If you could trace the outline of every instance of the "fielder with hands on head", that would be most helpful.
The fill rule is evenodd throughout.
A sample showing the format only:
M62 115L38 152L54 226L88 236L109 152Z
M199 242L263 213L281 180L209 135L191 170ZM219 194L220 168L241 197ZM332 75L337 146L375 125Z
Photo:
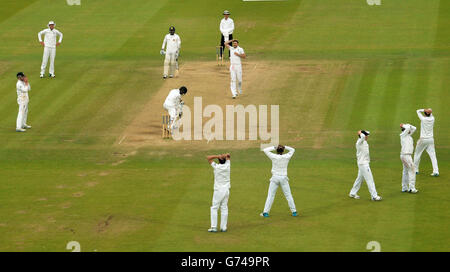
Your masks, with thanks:
M230 185L230 154L213 155L207 156L208 162L214 170L214 192L212 201L212 205L210 209L211 217L211 226L208 232L217 232L218 214L218 210L220 207L221 213L220 232L227 232L228 206L229 193ZM214 162L215 159L217 159L219 163Z
M287 175L287 169L289 162L295 151L295 149L288 146L278 145L278 147L268 147L263 150L266 155L272 160L272 169L271 171L272 175L269 186L267 199L266 200L264 210L260 215L264 217L269 217L269 213L271 209L278 186L280 186L288 203L292 216L298 216L293 197L292 196L289 184L289 179ZM287 154L283 154L285 149L289 150ZM271 152L276 150L277 154Z
M358 139L356 143L356 152L358 168L358 175L351 190L349 196L352 198L357 199L361 198L357 194L360 188L363 179L365 180L372 199L374 201L380 201L382 198L377 193L374 182L372 173L370 167L370 163L369 146L367 142L370 133L369 131L360 130L358 133Z
M439 171L438 166L435 149L434 140L433 130L435 119L431 108L426 109L420 109L416 111L418 116L421 121L421 125L420 138L417 142L416 148L414 156L414 162L417 175L419 172L420 159L422 154L424 150L426 150L432 162L433 172L430 176L439 177Z
M418 193L418 191L415 187L416 178L415 173L415 166L413 162L412 155L414 150L412 134L416 131L416 127L409 124L399 124L402 131L400 135L401 149L401 153L400 158L402 162L403 166L402 181L402 192Z
M32 127L26 124L27 120L29 98L28 93L31 89L30 82L29 84L28 79L23 72L19 72L16 76L18 80L16 84L17 94L17 102L19 106L18 114L16 122L16 132L24 132Z
M221 20L220 25L221 39L220 44L224 50L225 48L225 43L233 39L233 35L232 34L234 30L234 22L230 17L229 19L230 13L227 9L223 12L224 18ZM223 49L221 53L220 51L220 59L222 59L223 55ZM229 54L230 56L230 51Z
M229 48L230 54L230 75L231 79L230 86L232 94L232 98L235 99L238 94L236 90L236 83L238 86L239 94L242 94L242 69L241 58L247 58L243 48L239 47L239 43L238 40L231 40L225 43L226 47ZM232 46L229 44L232 43Z
M177 118L182 116L182 105L183 107L184 103L182 100L182 96L183 96L187 93L187 89L184 85L178 89L172 89L167 96L163 105L163 108L168 111L169 117L170 115L169 127L171 131L176 128L176 122Z
M45 70L50 57L49 76L53 79L55 76L54 67L54 63L56 52L56 47L61 44L63 38L63 34L55 28L55 24L52 20L48 24L48 28L43 30L38 33L38 37L39 41L44 48L43 58L41 66L40 78L44 78ZM57 36L59 36L59 40L57 43L56 40ZM42 39L42 35L44 35L44 42Z
M161 51L160 52L161 55L165 55L164 65L164 69L163 78L166 79L168 75L172 79L174 71L178 69L177 65L178 57L181 46L181 40L179 36L175 32L175 27L171 26L169 29L169 33L164 38Z

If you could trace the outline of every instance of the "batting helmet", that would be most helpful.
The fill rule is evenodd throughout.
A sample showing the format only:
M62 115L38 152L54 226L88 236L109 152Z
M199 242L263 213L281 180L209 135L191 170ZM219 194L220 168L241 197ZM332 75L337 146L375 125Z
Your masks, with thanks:
M183 86L179 88L180 92L180 94L186 94L187 92L187 88L184 86Z

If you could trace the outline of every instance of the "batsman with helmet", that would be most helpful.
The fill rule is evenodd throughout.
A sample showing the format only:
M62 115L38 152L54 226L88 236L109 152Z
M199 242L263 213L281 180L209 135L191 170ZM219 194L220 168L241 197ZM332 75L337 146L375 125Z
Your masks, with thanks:
M168 75L171 79L173 76L175 70L176 74L178 71L178 67L177 63L178 61L178 57L181 45L181 40L179 36L175 32L175 27L171 26L169 29L169 33L164 38L161 51L160 52L161 55L165 55L164 68L163 78L166 79Z

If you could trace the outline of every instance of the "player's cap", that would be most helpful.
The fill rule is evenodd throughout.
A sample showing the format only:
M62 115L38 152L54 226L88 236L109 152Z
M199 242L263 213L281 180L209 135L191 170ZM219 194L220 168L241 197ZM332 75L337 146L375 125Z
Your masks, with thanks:
M48 26L51 25L55 25L55 22L53 21L49 21Z
M223 15L230 15L230 12L227 10L226 9L223 13Z
M16 76L17 77L22 76L22 77L26 75L22 72L18 72Z
M370 131L368 131L362 130L361 133L362 133L366 136L369 136L370 135Z
M175 31L175 27L173 26L172 25L169 29L169 31Z

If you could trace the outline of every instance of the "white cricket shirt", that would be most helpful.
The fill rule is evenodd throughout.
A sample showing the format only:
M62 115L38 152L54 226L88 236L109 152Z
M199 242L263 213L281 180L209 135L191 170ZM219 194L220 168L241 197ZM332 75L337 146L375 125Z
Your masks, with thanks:
M164 104L169 107L175 107L179 105L181 100L181 96L180 91L179 89L172 89L169 93L165 100Z
M233 65L241 65L241 57L235 55L234 53L237 52L239 54L245 54L244 49L238 46L235 48L232 46L229 47L230 55L230 64Z
M416 127L413 126L409 124L404 124L406 125L402 126L406 129L400 134L401 150L401 155L412 155L414 150L412 134L416 131Z
M356 143L356 150L357 164L369 164L370 162L369 150L369 146L366 140L365 139L365 135L362 133L361 133Z
M263 150L266 155L272 160L272 169L271 171L272 175L277 176L287 176L287 170L288 164L295 151L295 149L291 147L285 145L285 149L290 151L286 154L281 155L270 152L276 150L275 147L271 146L273 147L268 147Z
M230 160L225 160L227 161L223 164L212 162L211 165L213 167L214 171L214 190L227 189L231 188L230 181Z
M30 84L26 85L25 84L23 81L19 80L18 81L16 85L17 93L17 103L20 104L25 104L29 102L29 98L28 93L31 89L31 88Z
M432 113L429 117L423 115L421 112L425 111L422 109L420 109L416 111L419 118L421 121L421 127L420 138L433 138L433 130L435 118L434 117Z
M222 35L226 36L233 33L234 29L234 21L230 18L227 19L223 18L220 23L220 31L222 34Z
M44 41L45 47L56 48L56 38L59 34L59 41L57 42L61 43L63 38L63 34L55 28L52 30L51 31L50 27L39 32L38 35L39 42L42 42L42 37L40 36L44 35Z
M177 34L171 35L172 34L167 34L164 38L162 46L162 49L164 49L167 44L167 47L166 52L169 53L173 53L177 52L180 48L181 44L181 40L179 36Z

